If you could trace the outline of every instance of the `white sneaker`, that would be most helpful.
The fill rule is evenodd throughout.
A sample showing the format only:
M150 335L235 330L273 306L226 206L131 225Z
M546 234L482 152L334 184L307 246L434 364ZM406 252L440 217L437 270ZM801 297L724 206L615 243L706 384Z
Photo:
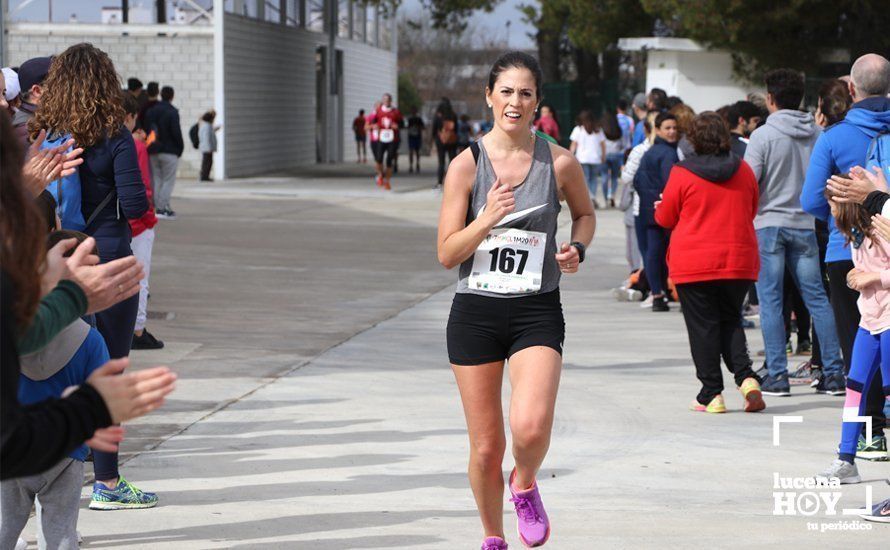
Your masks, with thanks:
M612 289L612 294L618 302L630 302L642 300L642 294L640 291L622 286L617 288Z
M19 537L15 546L14 550L26 550L27 546L28 546L27 542L23 539Z
M824 480L833 478L837 478L841 484L856 484L862 481L855 464L851 464L838 458L837 457L826 470L815 476L816 480Z
M652 307L653 299L651 294L640 304L640 308L644 309Z

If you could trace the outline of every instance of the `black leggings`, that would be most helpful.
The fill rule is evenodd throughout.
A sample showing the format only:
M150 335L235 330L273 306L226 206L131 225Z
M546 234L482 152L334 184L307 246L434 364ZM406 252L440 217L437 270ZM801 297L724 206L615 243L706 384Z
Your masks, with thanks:
M457 145L445 145L437 141L436 145L438 161L438 184L442 186L447 167L446 160L446 154L448 165L453 160L457 153Z
M797 331L797 338L798 346L801 341L810 341L811 321L810 314L797 287L794 282L790 272L786 266L784 281L784 303L783 312L786 336L786 341L790 341L791 335L791 314L794 313L796 319Z
M697 397L699 403L705 405L724 390L723 379L720 365L721 357L734 378L734 382L739 387L746 378L758 379L752 368L745 334L741 324L741 309L751 282L742 280L717 280L693 283L678 284L677 288L689 337L691 351L696 370L696 375L703 386Z
M111 307L96 314L96 327L105 341L112 359L128 357L130 351L138 308L139 298L137 294ZM107 480L119 478L118 461L118 452L111 453L93 450L93 454L95 478L99 480ZM96 237L97 244L100 254L100 258L103 263L132 254L128 239L110 238Z
M845 375L849 373L852 356L853 345L860 321L860 314L857 303L860 293L846 286L846 274L854 268L853 262L849 260L826 263L830 289L830 301L834 313L845 369ZM876 374L866 396L865 415L873 417L873 436L882 435L886 420L883 410L885 400L882 388L883 384L880 369Z

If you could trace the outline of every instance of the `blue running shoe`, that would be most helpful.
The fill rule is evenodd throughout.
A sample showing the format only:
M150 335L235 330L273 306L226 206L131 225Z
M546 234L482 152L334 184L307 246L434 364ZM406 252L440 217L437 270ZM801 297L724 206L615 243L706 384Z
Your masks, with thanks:
M764 395L777 396L791 396L789 379L787 374L781 374L777 377L773 377L768 374L762 378L761 387L762 392Z
M94 483L91 501L89 505L89 509L100 510L139 509L155 507L159 501L156 493L145 492L134 486L121 476L118 485L113 489L109 489L104 485L98 482Z
M868 521L884 523L890 524L890 498L873 506L873 508L870 512L867 510L863 510L863 513L859 516Z

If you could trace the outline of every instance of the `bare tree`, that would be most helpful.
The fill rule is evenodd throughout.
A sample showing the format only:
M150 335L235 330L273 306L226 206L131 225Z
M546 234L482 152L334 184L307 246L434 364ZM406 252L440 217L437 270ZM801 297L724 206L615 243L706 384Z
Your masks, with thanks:
M437 102L441 97L449 97L456 106L465 105L461 110L476 118L482 118L484 104L482 96L491 64L498 55L508 49L506 36L470 21L461 29L453 30L434 28L431 21L425 18L418 20L404 15L398 20L399 44L399 69L401 73L409 75L424 102L430 104Z

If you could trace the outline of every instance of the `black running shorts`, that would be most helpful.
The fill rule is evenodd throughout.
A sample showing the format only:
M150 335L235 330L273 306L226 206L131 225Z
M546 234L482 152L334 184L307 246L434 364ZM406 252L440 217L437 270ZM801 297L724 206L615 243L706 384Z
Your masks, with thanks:
M383 143L378 141L372 144L372 152L377 163L384 165L387 167L392 167L394 163L395 158L398 148L398 142Z
M564 319L558 289L547 293L514 298L496 298L471 294L455 294L447 326L447 344L450 363L457 365L478 365L507 359L520 350L534 346L544 346L552 348L561 355L565 330Z

